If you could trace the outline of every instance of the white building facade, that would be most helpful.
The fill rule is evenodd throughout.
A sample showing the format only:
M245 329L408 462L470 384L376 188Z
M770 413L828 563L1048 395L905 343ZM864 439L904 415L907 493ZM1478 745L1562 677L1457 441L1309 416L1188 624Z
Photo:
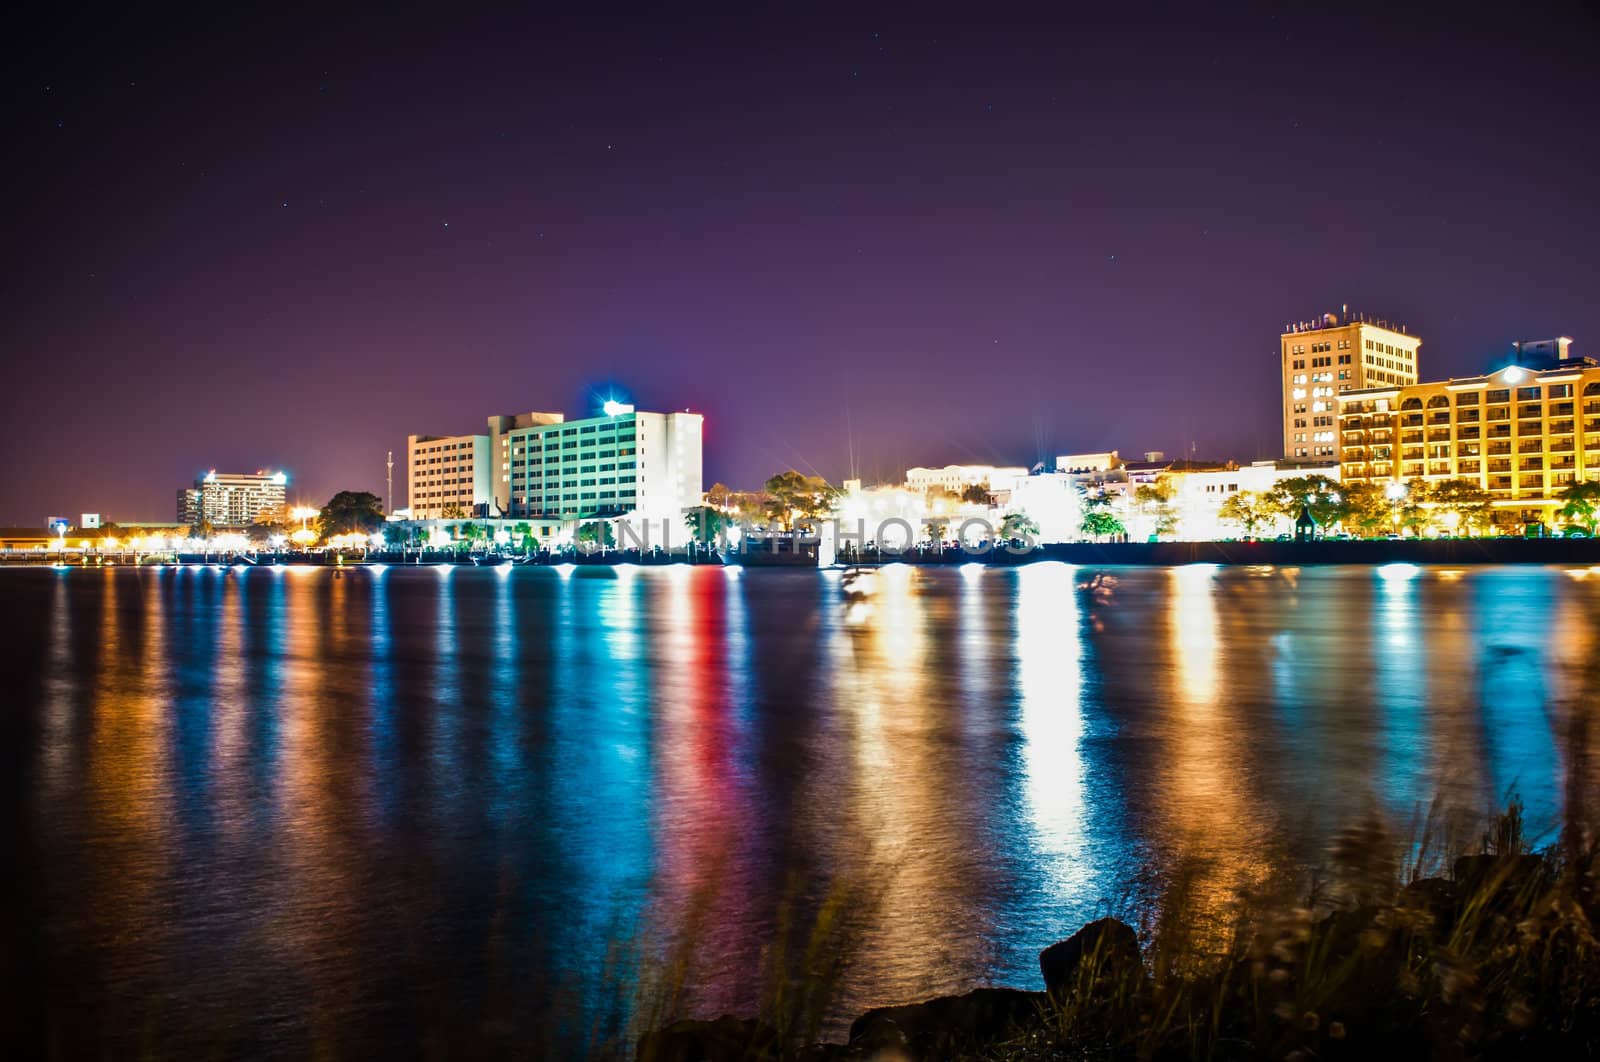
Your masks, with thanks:
M940 490L959 495L967 487L977 485L989 490L997 489L999 484L1027 474L1028 470L1022 467L982 465L949 465L938 468L916 466L906 471L905 488L922 495L934 490Z
M663 413L636 411L630 406L608 403L608 414L568 422L558 412L489 417L490 447L496 468L492 491L496 514L515 519L542 519L565 522L621 518L633 523L636 532L648 524L653 545L661 542L663 522L671 529L671 545L684 542L683 514L702 502L703 415L690 412Z

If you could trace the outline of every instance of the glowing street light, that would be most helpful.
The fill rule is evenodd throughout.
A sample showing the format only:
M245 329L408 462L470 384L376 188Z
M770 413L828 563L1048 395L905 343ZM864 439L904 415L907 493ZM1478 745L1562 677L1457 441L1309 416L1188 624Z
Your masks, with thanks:
M609 399L604 402L602 409L605 415L611 417L633 413L635 407L631 404L622 403L613 399Z

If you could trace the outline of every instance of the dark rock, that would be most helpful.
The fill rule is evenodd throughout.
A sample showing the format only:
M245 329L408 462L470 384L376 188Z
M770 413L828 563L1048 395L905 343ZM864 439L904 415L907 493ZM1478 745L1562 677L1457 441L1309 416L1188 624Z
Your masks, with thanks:
M862 1015L851 1026L849 1044L853 1049L877 1052L898 1048L917 1058L943 1057L995 1042L1038 1020L1048 1001L1045 994L1006 988L983 988L958 996L940 997L918 1004L877 1008Z
M776 1031L753 1019L740 1019L725 1015L713 1021L697 1020L681 1020L642 1035L637 1047L637 1062L730 1062L777 1057L779 1045Z
M1092 978L1104 976L1121 976L1140 969L1141 957L1136 933L1131 927L1115 919L1105 918L1088 924L1066 940L1052 945L1042 951L1039 957L1041 971L1048 993L1058 996L1077 984L1081 972Z

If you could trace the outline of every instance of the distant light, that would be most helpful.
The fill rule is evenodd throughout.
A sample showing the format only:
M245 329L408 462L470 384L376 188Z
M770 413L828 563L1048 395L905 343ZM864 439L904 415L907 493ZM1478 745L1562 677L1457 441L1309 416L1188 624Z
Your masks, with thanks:
M281 486L286 486L288 477L285 473L281 471L273 474L271 481L274 485Z
M208 471L204 478L204 482L215 482L216 478L216 471L213 469Z
M1503 372L1503 379L1508 383L1515 384L1521 381L1525 375L1524 371L1518 366L1510 366Z
M1392 482L1386 488L1386 495L1390 500L1397 501L1406 497L1408 491L1404 483Z
M609 399L603 405L603 411L606 416L616 416L633 413L634 409L634 405L619 402Z

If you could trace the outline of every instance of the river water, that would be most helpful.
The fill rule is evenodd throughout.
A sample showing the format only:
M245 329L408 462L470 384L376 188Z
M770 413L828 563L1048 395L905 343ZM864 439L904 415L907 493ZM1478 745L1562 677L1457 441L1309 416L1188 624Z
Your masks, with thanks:
M696 1012L754 1011L786 910L802 925L830 895L843 896L853 961L837 986L836 1015L992 983L1037 985L1037 950L1103 913L1133 918L1182 865L1202 904L1221 905L1277 870L1315 864L1336 830L1375 812L1410 830L1432 803L1469 820L1520 793L1532 835L1548 840L1560 821L1572 708L1591 694L1600 568L1086 568L1047 563L1012 569L895 567L863 574L718 569L30 570L0 572L0 601L11 633L0 656L14 897L7 918L14 1007L25 1041L65 1053L283 1055L459 1052L575 1056L623 1027L638 984L686 961Z

